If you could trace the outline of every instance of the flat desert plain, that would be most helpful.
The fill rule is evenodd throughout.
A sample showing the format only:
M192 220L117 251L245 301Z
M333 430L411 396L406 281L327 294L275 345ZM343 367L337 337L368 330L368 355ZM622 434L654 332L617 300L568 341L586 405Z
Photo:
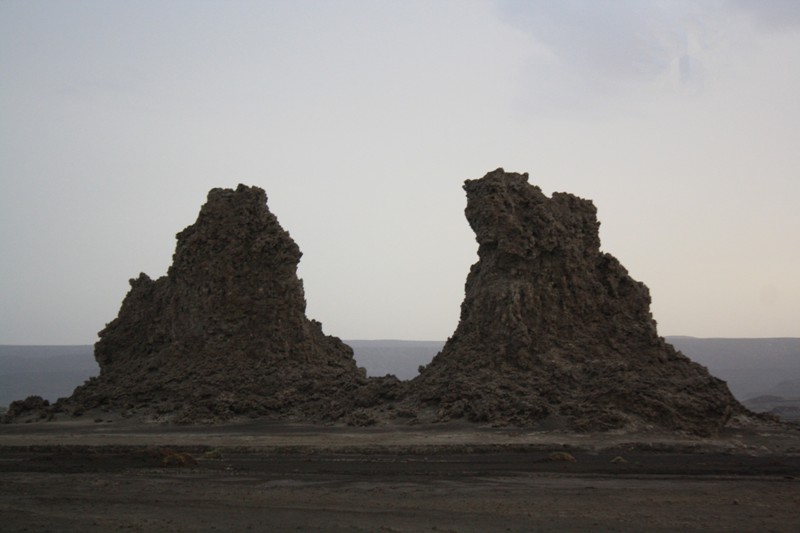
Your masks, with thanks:
M800 430L795 426L769 425L728 429L715 439L657 432L570 433L483 427L465 424L360 428L251 421L211 426L179 426L99 419L0 425L0 530L5 531L449 531L800 531Z

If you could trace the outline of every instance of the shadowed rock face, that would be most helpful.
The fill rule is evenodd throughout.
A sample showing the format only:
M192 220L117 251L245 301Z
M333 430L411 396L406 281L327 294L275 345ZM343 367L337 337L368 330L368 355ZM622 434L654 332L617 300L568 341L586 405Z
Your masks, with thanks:
M648 288L633 279L614 257L600 251L596 210L591 201L560 192L549 198L527 182L528 174L506 173L501 168L480 179L465 182L468 204L465 213L479 243L479 259L468 275L459 325L443 349L411 384L412 398L419 405L430 407L438 420L460 418L506 424L552 423L556 427L595 429L650 425L713 434L735 412L743 410L722 382L664 342L649 311L650 299Z
M418 423L462 419L495 424L591 430L654 426L706 434L715 433L734 414L746 412L722 382L664 342L649 311L650 299L646 286L632 279L615 258L600 251L596 211L592 202L559 192L548 198L523 175L497 170L478 180L466 181L467 217L479 244L479 259L468 275L458 328L432 362L411 383L401 383L393 377L367 379L354 362L352 350L335 337L324 336L320 323L306 319L303 287L295 272L302 253L267 208L265 191L254 187L211 190L196 222L178 234L173 263L166 276L153 280L143 274L133 281L116 319L102 330L94 352L102 372L55 406L36 398L11 403L8 420L38 412L41 418L60 412L76 414L92 408L179 422L217 421L242 416L308 421L341 420L364 426L396 418Z
M173 263L166 276L153 281L143 273L133 281L117 318L102 330L94 351L101 370L99 377L78 388L64 406L74 410L103 407L155 414L179 421L215 420L243 415L312 420L339 418L351 409L353 391L365 382L364 372L357 368L351 349L336 338L323 335L320 323L306 319L303 287L295 272L302 252L267 207L265 191L241 185L236 190L212 189L195 223L178 234Z

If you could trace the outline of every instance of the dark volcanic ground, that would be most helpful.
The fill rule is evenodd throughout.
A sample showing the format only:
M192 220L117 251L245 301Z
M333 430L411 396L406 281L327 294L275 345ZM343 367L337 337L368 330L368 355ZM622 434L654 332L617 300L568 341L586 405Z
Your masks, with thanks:
M460 425L408 428L357 429L344 427L253 423L206 427L186 427L83 422L0 426L0 521L3 531L471 531L659 530L796 531L800 498L800 434L794 429L769 428L732 430L716 440L669 434L576 434L531 432Z

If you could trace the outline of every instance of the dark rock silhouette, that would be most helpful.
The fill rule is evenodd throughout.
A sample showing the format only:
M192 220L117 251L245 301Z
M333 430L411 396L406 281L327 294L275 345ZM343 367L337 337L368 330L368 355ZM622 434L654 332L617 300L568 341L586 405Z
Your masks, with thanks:
M13 420L16 418L28 415L36 415L40 419L47 418L50 405L49 401L37 395L31 395L24 399L11 402L3 418L4 422Z
M236 190L212 189L195 223L178 234L173 263L166 276L153 280L144 274L131 281L131 287L116 318L101 331L94 350L101 374L77 389L71 398L57 403L53 409L77 413L97 407L181 422L222 420L242 416L311 420L336 420L351 412L355 390L366 383L364 370L357 368L351 349L337 338L324 335L320 323L306 318L303 284L295 274L302 252L267 207L266 193L260 188L240 185Z
M600 251L596 210L592 202L561 192L548 198L523 175L498 170L466 183L466 216L477 237L479 258L467 278L459 325L440 353L409 383L391 376L367 379L355 363L352 350L306 317L303 286L296 273L301 251L267 208L265 191L254 187L212 190L195 223L178 234L173 263L166 276L153 280L143 274L133 281L117 317L102 330L94 352L101 374L75 390L74 394L51 405L37 396L10 404L7 419L37 419L102 410L172 422L212 422L245 416L304 421L341 421L360 426L391 420L412 423L437 422L461 419L498 425L587 430L658 427L712 435L734 415L749 413L732 396L725 384L659 338L651 313L648 288L633 279L614 257Z
M647 286L632 279L622 265L611 255L601 252L595 206L591 202L566 193L555 193L550 199L527 181L527 174L508 173L500 168L480 179L465 181L468 204L465 213L479 244L479 259L468 275L458 328L441 351L410 385L410 403L423 420L466 419L497 424L538 425L586 430L652 426L713 434L735 413L745 411L720 380L711 376L705 368L695 364L659 337L649 309L650 298Z

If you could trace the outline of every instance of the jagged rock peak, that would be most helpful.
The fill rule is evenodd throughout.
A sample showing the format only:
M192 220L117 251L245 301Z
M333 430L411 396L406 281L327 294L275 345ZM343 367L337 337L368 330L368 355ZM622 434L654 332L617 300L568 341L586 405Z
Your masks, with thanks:
M514 255L522 259L531 259L543 254L557 252L584 255L596 254L600 247L596 210L592 202L566 193L554 193L551 199L546 197L538 187L528 183L528 173L506 173L501 167L481 179L475 180L466 180L464 187L468 202L465 214L480 246L479 252L497 251L504 254Z
M196 222L177 234L177 246L167 275L153 281L145 273L133 280L117 317L101 331L94 351L101 370L99 377L76 389L73 396L53 408L76 412L94 408L121 410L180 421L216 420L245 415L308 420L339 419L351 410L353 391L365 383L364 370L357 368L351 349L337 338L324 335L320 324L306 318L303 285L296 272L301 255L299 248L269 210L263 189L240 185L235 189L211 189Z
M215 188L208 193L207 201L202 207L196 222L177 234L177 245L171 270L178 270L186 263L191 263L201 256L208 262L219 262L227 265L234 264L246 253L249 259L248 263L258 263L280 268L279 272L283 274L296 269L302 255L299 248L267 207L267 197L265 191L258 187L250 187L240 184L235 190Z
M567 193L554 193L550 199L539 188L528 183L528 174L508 173L498 169L477 180L467 180L464 186L467 196L466 218L477 235L479 261L472 268L466 283L466 297L462 306L461 321L456 336L474 336L473 341L492 347L504 346L504 358L515 360L556 347L577 346L594 351L602 345L612 348L618 345L660 346L660 341L649 309L650 301L649 291L643 284L633 280L613 256L601 252L596 208L592 202Z
M655 425L698 432L715 432L734 412L743 410L723 383L660 339L649 309L651 296L643 283L633 280L614 257L600 251L599 227L593 202L565 193L554 193L550 199L537 187L529 184L527 175L496 170L479 179L466 181L467 206L465 212L479 244L479 261L473 265L467 278L459 325L445 347L412 384L413 397L424 405L437 405L437 419L465 417L472 420L528 425L545 421L579 429L606 429L634 424Z

